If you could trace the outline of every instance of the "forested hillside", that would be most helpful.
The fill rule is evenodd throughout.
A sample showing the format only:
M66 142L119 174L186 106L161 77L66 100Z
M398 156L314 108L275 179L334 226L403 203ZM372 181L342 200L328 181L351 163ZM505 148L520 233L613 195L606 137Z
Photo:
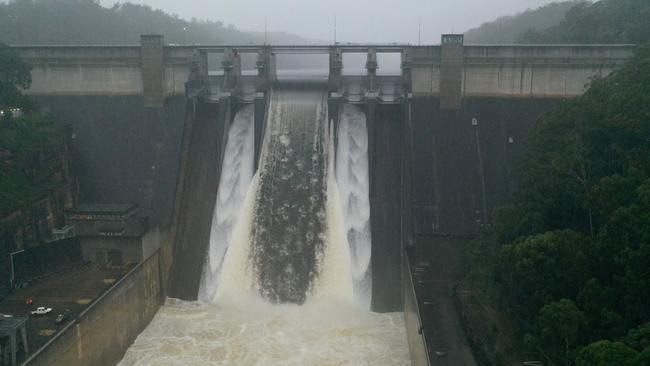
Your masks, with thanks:
M519 37L518 42L523 43L623 43L640 44L650 39L650 0L602 0L594 3L583 3L573 7L559 24L544 30L530 30L524 33Z
M63 223L63 209L73 201L74 180L71 175L66 131L49 117L40 113L35 103L21 93L21 89L29 87L31 79L29 66L22 61L16 53L4 44L0 43L0 299L7 293L9 277L9 253L44 243L50 238L50 230L53 226L60 227Z
M570 1L554 3L533 10L529 10L516 15L503 17L470 30L465 33L465 44L506 44L511 43L548 44L585 43L589 44L600 43L621 43L640 44L650 38L650 0L602 0L597 2L579 1Z
M650 204L650 45L639 49L636 56L623 68L605 79L595 81L583 97L568 100L539 120L528 140L526 151L521 162L521 187L511 203L496 212L497 239L501 246L496 273L503 304L519 319L529 347L544 357L547 363L555 365L582 365L647 365L650 360Z
M546 5L536 9L530 9L518 14L511 16L505 16L497 19L491 22L485 23L478 27L465 32L465 44L509 44L516 43L522 35L532 29L539 32L543 31L560 23L570 9L579 4L583 4L583 1L564 1Z
M20 59L16 53L0 42L0 208L0 218L14 210L27 206L47 193L56 182L51 176L55 173L56 166L60 164L59 157L63 152L63 143L62 130L48 118L37 113L36 107L32 101L21 93L20 89L29 87L31 83L30 68ZM14 116L11 110L20 109L20 115Z
M220 22L193 19L188 21L145 6L126 3L107 8L102 7L97 0L16 0L0 4L0 41L9 44L137 44L141 34L163 34L167 43L183 44L187 43L208 44L239 43L239 44L260 43L264 41L264 34L257 32L244 32ZM272 33L269 38L275 43L303 43L308 41L299 37L283 33Z
M520 364L522 360L541 360L544 365L595 366L650 366L650 0L602 0L594 3L580 3L572 7L558 24L545 29L528 30L516 39L520 43L632 43L641 45L633 58L623 67L604 79L594 80L584 96L562 101L558 107L542 116L529 135L518 166L519 188L510 201L493 212L493 227L472 248L466 259L470 265L467 288L474 288L473 303L465 306L476 314L474 328L489 329L476 338L477 349L495 365Z

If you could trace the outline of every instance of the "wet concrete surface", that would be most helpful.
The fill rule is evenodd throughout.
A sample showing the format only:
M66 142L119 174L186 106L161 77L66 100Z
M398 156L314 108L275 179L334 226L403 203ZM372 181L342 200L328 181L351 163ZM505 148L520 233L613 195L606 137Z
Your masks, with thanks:
M457 310L454 303L454 286L462 279L461 256L461 246L455 239L437 238L430 238L420 238L420 249L411 254L419 259L413 261L413 277L416 294L421 315L421 319L432 366L477 366L465 333Z
M69 95L50 95L34 97L41 111L52 115L57 122L71 127L71 152L75 167L75 175L79 182L79 202L138 203L142 214L149 216L149 224L165 226L170 223L172 213L183 129L183 121L186 102L183 96L168 97L163 108L144 108L142 96L128 95L116 95L112 96L96 95L77 96Z
M370 173L370 215L372 246L371 266L372 270L372 311L387 312L401 311L403 307L401 283L402 239L404 227L402 220L407 213L403 204L403 160L405 152L403 142L404 126L402 112L400 105L379 105L376 109L374 119L370 110L366 110L368 121L369 159Z
M218 188L222 158L221 153L230 118L225 111L229 108L224 104L218 104L198 103L196 113L193 121L188 121L192 126L186 124L184 154L187 154L182 164L187 165L181 168L184 184L180 200L178 230L174 248L173 272L170 283L169 297L187 300L196 300L198 293L201 276L206 257L211 229L212 217Z
M134 265L114 266L109 266L93 264L87 264L70 268L33 282L28 287L16 290L0 301L0 313L10 315L28 317L26 325L29 354L33 353L40 348L77 316L131 269ZM50 313L43 315L31 315L31 311L41 306L53 308ZM69 309L67 319L58 325L55 321L57 315L65 312ZM19 347L18 359L20 364L27 356L23 349ZM33 302L31 306L26 304L26 299L30 297ZM0 365L2 365L2 357L0 357Z

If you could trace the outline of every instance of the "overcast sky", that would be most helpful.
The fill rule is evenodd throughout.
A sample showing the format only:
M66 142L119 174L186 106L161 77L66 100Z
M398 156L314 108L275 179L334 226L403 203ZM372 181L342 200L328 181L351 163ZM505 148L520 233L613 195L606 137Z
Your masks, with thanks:
M282 31L296 34L309 38L332 41L334 37L334 20L336 16L338 42L405 42L418 43L418 18L421 17L421 36L423 44L439 43L440 33L462 32L503 15L508 15L553 2L555 0L326 0L159 0L132 0L129 2L146 4L187 19L193 18L219 20L243 30L263 31L265 16L268 20L268 29L272 31ZM119 0L100 0L104 6L111 6Z

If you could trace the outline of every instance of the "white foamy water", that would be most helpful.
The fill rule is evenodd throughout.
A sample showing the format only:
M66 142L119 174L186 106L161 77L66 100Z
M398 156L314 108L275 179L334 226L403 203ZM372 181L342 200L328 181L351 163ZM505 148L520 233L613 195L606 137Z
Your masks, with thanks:
M321 301L330 301L334 300L359 306L354 299L353 279L351 272L351 260L344 228L345 228L344 217L341 206L333 161L334 153L334 138L328 138L327 145L328 162L327 173L327 198L326 202L327 230L325 234L327 238L327 244L318 260L319 274L315 281L309 300L310 303L317 303ZM333 136L333 126L331 126L328 136Z
M240 215L241 207L252 179L254 168L254 110L252 105L245 107L237 112L228 133L228 138L224 155L220 180L212 222L208 253L201 280L199 292L199 300L208 302L213 301L219 282L223 261L231 241L234 228Z
M186 302L171 300L160 310L150 325L138 338L118 366L203 366L207 365L242 366L331 366L340 365L405 366L410 364L403 319L399 314L382 314L372 313L346 303L334 303L320 302L316 304L294 305L272 305L258 298L240 299L212 304Z
M366 307L370 308L371 290L371 272L370 268L371 250L369 186L368 147L368 138L365 113L356 106L344 104L339 122L336 173L336 178L341 204L345 226L344 235L346 236L350 252L350 270L353 280L355 298Z

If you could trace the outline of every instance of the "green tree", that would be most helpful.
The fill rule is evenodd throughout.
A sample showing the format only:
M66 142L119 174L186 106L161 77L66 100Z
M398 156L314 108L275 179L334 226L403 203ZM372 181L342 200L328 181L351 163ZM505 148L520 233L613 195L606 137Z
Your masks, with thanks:
M496 276L500 282L502 302L510 307L519 318L522 329L528 330L535 314L542 305L565 299L575 300L586 319L585 343L601 340L620 341L631 330L650 321L650 190L650 44L638 48L636 55L620 69L607 77L593 81L589 89L583 96L562 102L556 109L540 118L530 135L520 165L521 186L509 204L495 211L495 228L502 247L496 269ZM638 352L637 360L648 360L647 344L629 345ZM539 341L539 348L545 351L544 343Z
M631 348L620 342L612 342L608 340L602 340L590 344L580 350L576 360L576 366L632 366L641 365L637 363L637 353Z
M641 44L650 40L650 22L646 21L650 18L650 3L646 0L601 0L594 3L584 2L575 6L567 12L563 20L557 25L544 29L535 29L525 32L519 37L518 42L525 43L624 43Z
M25 107L29 105L28 101L22 95L19 88L25 89L29 87L31 83L31 75L29 65L22 61L14 51L4 44L0 43L0 109L8 107Z
M610 279L610 285L614 290L613 297L619 300L616 303L618 312L625 315L623 319L626 327L631 328L650 319L650 310L648 306L650 299L650 279L648 275L648 263L650 263L650 178L640 185L633 194L634 200L629 206L620 208L615 211L601 231L598 239L597 250L598 255L596 271L601 279Z
M540 350L543 355L551 364L558 365L572 365L575 357L576 349L584 337L583 333L586 328L587 323L583 313L577 308L573 301L564 299L545 305L540 311L535 324L535 334L528 337L528 341L535 349Z
M649 347L650 347L650 323L645 323L634 329L630 330L626 338L625 339L625 343L636 350L641 351Z
M118 3L109 8L101 6L100 1L88 0L12 0L0 2L0 41L10 44L139 44L141 34L162 34L167 42L177 44L195 43L200 44L236 44L263 43L264 32L244 32L218 21L196 20L185 20L144 5L132 4L128 2ZM308 42L299 36L274 32L271 36L274 41L291 44Z
M577 294L587 278L588 266L586 251L589 241L583 234L569 230L563 230L544 233L524 238L514 244L503 246L498 265L498 276L503 280L502 287L508 298L515 306L515 312L525 319L531 320L531 314L535 314L541 306L556 299L563 298L572 298Z
M11 107L18 107L29 112L17 118L12 117L12 113L6 113L0 122L0 218L17 209L22 209L30 216L31 206L36 200L46 197L62 184L65 176L62 172L66 152L62 129L49 118L37 113L31 100L22 94L22 89L28 88L31 82L30 69L13 50L0 43L0 109ZM15 227L3 223L0 227L0 297L6 294L9 275L8 254L16 249L15 236ZM37 218L30 221L33 227L30 246L42 242L47 234L41 225L35 225Z
M634 365L637 366L645 366L650 365L650 346L647 347L637 354L636 358L634 361Z
M571 228L593 236L613 211L629 202L637 185L650 175L650 126L647 122L650 118L650 45L639 49L636 56L623 68L607 78L595 81L583 97L565 101L558 108L543 116L531 132L520 164L521 188L515 197L513 205L521 213L507 226L516 228L519 233L530 234L541 231Z
M585 283L577 297L577 303L583 311L589 321L590 331L590 339L608 338L613 336L617 337L625 333L628 328L624 325L623 317L618 311L616 294L616 290L608 284L605 287L597 278L592 278Z
M568 11L576 5L581 3L581 1L565 1L561 2L556 2L542 6L536 9L530 9L515 15L502 17L490 22L482 24L478 27L465 32L465 42L471 44L511 44L516 42L522 33L529 31L533 32L544 31L551 27L556 26L562 21Z
M49 118L36 114L31 114L7 123L0 123L0 147L11 153L11 163L0 169L0 215L2 215L29 204L35 200L41 198L57 184L56 180L52 179L52 175L60 168L60 157L64 150L64 142L62 128Z

